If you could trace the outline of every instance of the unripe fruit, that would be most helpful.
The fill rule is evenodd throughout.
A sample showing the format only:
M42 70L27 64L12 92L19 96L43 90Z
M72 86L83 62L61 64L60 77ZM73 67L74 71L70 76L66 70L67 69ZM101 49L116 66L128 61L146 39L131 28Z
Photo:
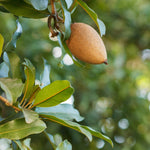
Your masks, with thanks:
M100 36L95 29L88 25L83 23L73 23L71 26L71 34L70 38L66 41L68 47L73 55L80 60L88 63L95 64L107 63L107 55L105 46Z

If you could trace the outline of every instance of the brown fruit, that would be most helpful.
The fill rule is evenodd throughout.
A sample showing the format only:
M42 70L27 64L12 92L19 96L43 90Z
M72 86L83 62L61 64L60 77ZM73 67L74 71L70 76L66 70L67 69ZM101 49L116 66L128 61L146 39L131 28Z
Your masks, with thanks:
M88 63L95 64L107 63L107 55L105 46L100 36L96 31L95 29L88 25L83 23L73 23L71 26L71 35L69 39L66 42L68 46L68 47L73 55L80 60Z

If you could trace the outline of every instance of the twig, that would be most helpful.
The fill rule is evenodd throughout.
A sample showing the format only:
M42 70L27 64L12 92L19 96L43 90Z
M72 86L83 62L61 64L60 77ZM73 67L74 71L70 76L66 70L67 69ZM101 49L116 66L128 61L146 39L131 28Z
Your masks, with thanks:
M22 110L17 107L11 104L8 100L1 96L0 97L1 102L2 101L8 106L13 108L17 111L21 111Z

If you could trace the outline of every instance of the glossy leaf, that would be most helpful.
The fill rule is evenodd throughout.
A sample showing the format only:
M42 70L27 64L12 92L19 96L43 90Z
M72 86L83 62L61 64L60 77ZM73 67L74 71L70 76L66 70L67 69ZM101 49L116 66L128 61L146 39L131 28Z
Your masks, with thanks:
M43 11L39 11L34 8L29 4L28 4L21 0L6 0L4 1L0 1L0 5L1 5L7 10L13 14L17 16L20 16L30 18L40 18L47 17L49 14L48 10Z
M21 35L23 30L22 31L22 27L18 19L16 21L17 28L13 35L11 40L7 45L6 50L8 51L12 51L15 47L16 49L16 43L18 39L19 39Z
M106 29L106 28L103 22L99 19L98 18L97 14L94 12L95 11L88 7L88 6L85 2L81 0L77 0L78 4L86 11L96 24L101 34L101 36L105 35Z
M6 96L9 102L12 104L16 102L18 97L22 94L22 92L24 85L20 79L3 78L0 78L0 87L3 89L6 94Z
M46 60L44 60L44 65L43 63L44 67L43 65L43 71L40 75L40 80L42 84L41 88L47 86L49 83L50 85L50 77L49 79L50 71L50 65L46 63Z
M28 2L32 4L35 9L40 10L45 10L47 8L48 4L48 0L27 0Z
M0 138L7 138L13 140L21 139L27 136L32 134L36 134L40 133L45 130L46 126L46 125L42 120L38 119L35 121L29 124L26 123L24 118L20 119L17 119L9 122L0 126Z
M1 78L8 77L9 68L7 64L5 63L7 62L2 62L0 65L0 76Z
M9 60L9 67L10 65L9 72L9 76L13 78L20 78L21 79L22 78L21 71L21 61L18 55L14 52L9 51L8 53L7 51L7 56Z
M55 81L42 89L37 95L34 102L33 107L35 106L42 107L48 107L55 106L61 103L62 102L67 100L72 94L73 93L73 89L70 84L69 81L65 80L58 80L56 81Z
M24 109L22 109L25 119L26 123L31 123L38 119L39 117L39 116L36 112L29 109L22 108Z
M61 1L62 11L63 9L64 18L65 22L64 20L65 30L65 36L64 34L65 38L64 36L65 40L69 38L71 33L71 13L68 11L66 2L63 0L59 0Z
M87 126L83 126L81 127L87 130L94 136L104 140L111 144L112 148L113 147L113 143L110 138L104 135L97 131L96 131L93 129Z
M92 141L92 136L90 132L83 128L82 127L80 124L73 122L65 120L63 120L51 115L40 114L41 117L47 118L47 119L60 124L67 127L71 128L85 135L89 140L90 141Z
M92 137L91 135L95 136L96 137L100 138L106 141L112 145L113 147L113 144L110 138L104 135L99 132L94 130L91 128L87 126L81 125L77 123L65 120L60 119L56 117L50 115L40 114L41 117L47 118L47 119L60 124L67 127L71 128L79 132L80 132L86 136L88 136L86 137L90 140L88 141L92 141Z
M73 105L69 104L61 104L53 107L49 107L45 108L39 107L36 108L36 112L41 113L39 114L52 115L56 117L64 120L68 120L72 121L74 119L78 122L83 120L84 118L80 116L80 115L77 109L73 108Z
M30 97L32 93L32 89L34 85L35 81L35 69L31 62L27 59L26 58L24 64L23 62L24 67L24 71L26 76L26 80L24 90L24 99L27 98L29 98Z
M60 143L56 149L57 150L72 150L72 146L70 142L68 140L64 140L64 141Z
M0 33L0 58L1 56L4 43L4 39L2 35Z

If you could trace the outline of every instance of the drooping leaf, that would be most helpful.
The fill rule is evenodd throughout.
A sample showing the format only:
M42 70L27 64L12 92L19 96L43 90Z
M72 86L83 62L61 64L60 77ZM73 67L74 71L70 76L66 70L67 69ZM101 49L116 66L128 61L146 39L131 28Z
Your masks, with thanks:
M25 118L26 123L30 123L29 124L33 122L39 118L39 116L36 112L29 109L22 108L23 113Z
M0 58L1 56L4 43L4 39L2 35L0 33Z
M31 146L30 148L31 138L28 138L22 141L18 140L13 141L18 145L18 146L20 149L21 150L32 150Z
M63 120L51 115L40 114L41 117L47 118L47 119L60 124L67 127L71 128L85 135L89 140L90 141L92 141L92 137L91 133L87 130L83 128L82 127L80 124L73 122L65 120Z
M71 128L85 135L89 140L90 141L92 141L92 137L91 135L95 136L96 137L100 138L106 141L112 145L113 147L113 144L110 138L104 135L99 132L94 130L91 128L87 126L81 125L77 123L65 120L60 119L56 117L50 115L40 114L41 117L47 118L47 119L60 124L67 127Z
M74 63L75 64L80 67L83 67L83 65L78 62L72 55L66 43L64 43L66 42L62 40L62 37L60 32L57 37L58 39L59 44L62 50L65 51L66 51L66 52L72 59Z
M27 0L28 2L28 3L32 4L35 9L38 10L45 10L47 8L48 4L48 0Z
M64 140L64 141L60 143L56 149L57 150L72 150L72 146L70 142L68 140Z
M112 148L113 147L113 143L111 139L108 137L104 135L97 131L96 131L93 129L87 126L83 126L81 127L87 130L94 136L104 140L111 144Z
M30 97L32 93L32 89L34 85L35 81L35 68L30 61L31 60L25 59L25 62L23 63L24 67L24 71L26 76L26 80L24 90L24 99L27 98L29 98Z
M21 71L21 61L19 57L15 52L9 51L8 53L7 51L7 56L9 60L9 67L10 65L9 72L9 76L13 78L19 78L17 79L21 78L20 79L22 78Z
M42 89L37 95L34 102L33 107L35 106L42 107L48 107L55 106L59 104L64 101L65 101L71 96L73 92L73 88L71 86L69 81L65 80L58 80L56 81L55 81Z
M6 138L14 140L21 139L27 136L32 134L36 134L40 133L45 130L46 126L46 125L42 120L38 119L35 121L29 124L26 123L24 118L20 118L22 119L17 119L9 122L2 125L0 125L0 138Z
M63 11L64 17L65 23L64 21L65 29L65 36L64 34L65 38L64 36L65 40L69 38L71 33L71 13L68 11L66 2L64 0L60 0L61 2L62 9Z
M19 39L21 35L23 30L22 31L22 27L18 19L16 21L17 28L12 37L11 41L7 44L6 49L6 51L13 51L16 47L16 43L18 39Z
M17 16L20 16L30 18L40 18L47 17L49 14L48 10L40 11L37 10L29 4L28 4L21 0L7 0L3 1L0 1L0 5L1 5L7 10L13 14Z
M88 6L85 2L81 0L77 0L78 4L86 11L96 24L100 32L101 36L105 35L106 29L105 24L99 19L98 18L97 14L94 12L95 11L88 7Z
M18 97L22 94L23 89L24 85L20 79L3 78L0 78L0 87L5 91L6 95L7 98L10 103L12 104L16 102Z
M77 109L73 108L73 105L69 104L61 104L56 106L50 107L45 108L39 107L36 108L36 112L41 113L39 114L51 115L64 120L68 120L72 121L74 119L78 122L83 120L84 118L80 116L80 115Z

